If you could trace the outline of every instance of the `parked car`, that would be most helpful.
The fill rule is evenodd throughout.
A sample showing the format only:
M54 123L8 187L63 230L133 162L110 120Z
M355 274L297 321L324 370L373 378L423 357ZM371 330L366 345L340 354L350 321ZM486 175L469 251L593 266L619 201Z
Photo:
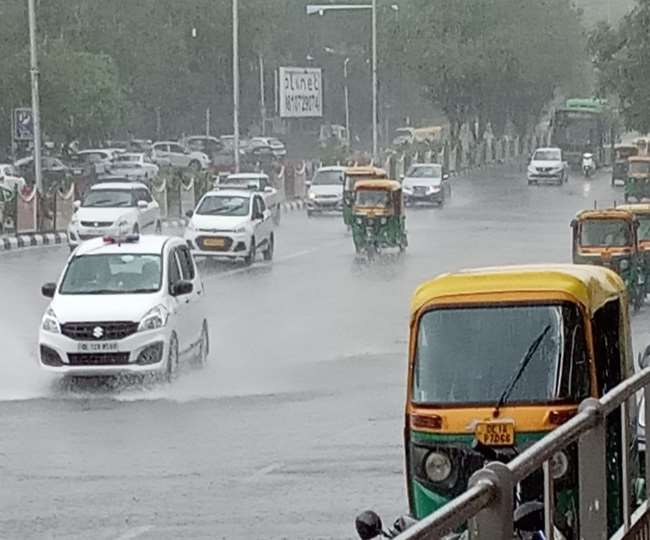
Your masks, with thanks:
M38 359L42 369L62 375L87 376L154 373L172 381L182 361L204 366L209 354L209 336L203 283L189 250L181 238L173 237L128 235L124 237L108 237L95 239L81 245L68 260L57 283L45 283L41 290L44 296L51 299L40 323Z
M103 182L93 185L82 201L75 201L75 211L69 224L67 233L69 247L73 249L82 242L94 238L112 234L119 235L125 232L138 233L149 231L154 232L160 232L162 227L159 205L153 198L147 186L138 182Z
M77 152L78 161L83 164L88 164L93 167L94 167L96 176L106 173L112 161L118 153L113 149L87 149ZM75 170L72 174L77 174Z
M27 183L23 177L19 176L12 164L0 164L0 185L9 189L13 190L17 187L19 188L23 187Z
M190 168L196 171L205 170L210 166L210 158L203 152L193 151L184 147L177 142L171 141L160 141L153 144L152 149L152 159L155 163L158 158L165 158L169 159L171 166L179 168Z
M550 182L560 185L568 181L569 169L568 163L563 159L562 150L559 148L537 148L532 156L527 171L527 180L529 185Z
M279 158L285 156L287 152L284 143L278 139L274 137L253 137L249 142L247 149L249 152L256 148L265 147L270 147L275 157Z
M190 220L185 230L185 240L192 250L193 256L230 259L243 259L246 264L251 264L255 261L258 251L262 252L264 260L271 261L274 250L274 232L271 212L266 206L261 193L239 189L221 189L205 193L194 211L188 213Z
M247 150L243 153L241 161L243 166L249 169L255 168L258 166L264 171L268 173L270 172L272 165L277 159L275 154L270 146L257 146Z
M108 172L112 175L120 175L130 179L135 179L148 180L156 177L159 171L159 167L151 159L146 153L124 153L114 157L108 168Z
M46 181L55 183L63 181L70 173L70 170L60 159L48 156L43 156L41 162L42 173ZM14 163L14 169L32 185L35 179L34 164L33 156L29 156L18 160Z
M211 158L215 154L224 150L224 143L219 138L211 136L194 135L185 138L183 142L186 147L193 151L203 152Z

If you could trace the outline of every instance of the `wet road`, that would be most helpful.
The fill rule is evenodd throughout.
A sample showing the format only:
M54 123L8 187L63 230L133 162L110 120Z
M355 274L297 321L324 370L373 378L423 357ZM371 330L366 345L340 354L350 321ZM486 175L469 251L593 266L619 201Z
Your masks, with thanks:
M527 187L521 170L490 168L466 178L453 178L453 197L444 209L422 208L408 209L409 248L404 258L385 256L370 266L354 259L352 241L338 217L306 218L301 211L286 215L277 233L276 260L270 265L260 263L249 269L231 265L205 268L203 273L211 302L212 357L203 371L187 371L173 384L68 385L41 372L36 365L36 334L46 300L40 297L40 283L56 279L68 254L64 248L51 248L0 255L1 342L0 383L0 539L37 538L157 539L188 538L352 538L354 514L370 506L390 518L406 509L401 441L408 306L411 293L420 282L442 272L472 266L535 262L566 262L570 260L570 220L580 208L610 205L623 194L610 186L605 172L589 182L574 176L566 187ZM648 307L633 319L636 349L648 341Z

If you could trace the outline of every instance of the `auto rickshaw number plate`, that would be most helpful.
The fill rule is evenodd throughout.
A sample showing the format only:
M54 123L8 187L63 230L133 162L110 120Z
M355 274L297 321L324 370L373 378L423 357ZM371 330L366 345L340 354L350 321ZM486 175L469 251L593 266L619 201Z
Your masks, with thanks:
M207 247L222 247L226 244L223 238L208 238L203 241L203 244Z
M515 441L515 427L513 422L499 421L497 422L478 422L475 427L475 435L477 440L482 444L488 446L513 446Z

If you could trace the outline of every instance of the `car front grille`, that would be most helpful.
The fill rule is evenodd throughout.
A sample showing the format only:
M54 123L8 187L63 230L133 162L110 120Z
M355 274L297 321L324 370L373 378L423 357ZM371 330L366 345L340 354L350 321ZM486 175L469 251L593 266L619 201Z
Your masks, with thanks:
M68 353L68 361L70 366L102 366L125 365L129 363L129 352L119 353Z
M81 221L81 225L85 227L91 228L100 227L110 227L113 223L114 222L98 221Z
M75 340L89 340L93 341L112 340L120 340L133 334L137 331L138 323L127 321L112 321L110 322L94 322L90 323L84 322L72 322L61 325L61 331L63 335Z

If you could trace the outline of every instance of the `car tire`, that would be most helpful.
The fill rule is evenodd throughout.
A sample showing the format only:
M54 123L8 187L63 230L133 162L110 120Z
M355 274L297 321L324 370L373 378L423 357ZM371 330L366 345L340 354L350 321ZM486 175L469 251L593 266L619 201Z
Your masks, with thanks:
M193 160L189 163L188 167L195 172L199 172L201 169L201 165L199 161L197 160Z
M136 223L133 228L132 233L135 234L139 234L139 225Z
M199 345L199 350L197 356L197 365L200 367L205 367L208 362L208 358L210 350L209 341L208 323L205 319L202 324L202 327Z
M256 242L255 237L251 237L251 245L249 249L249 253L244 258L244 262L246 266L249 266L253 264L255 260L256 254Z
M307 210L307 217L310 218L313 216L313 212L311 210Z
M270 261L273 259L274 247L274 236L272 233L269 238L268 243L266 248L263 252L263 257L264 261Z
M157 220L155 226L155 234L159 234L158 235L162 234L162 224L161 220Z
M273 221L275 225L279 225L281 220L281 207L278 203L276 211L273 215Z
M173 331L170 339L168 355L166 367L165 376L167 382L171 382L177 377L179 365L179 353L178 340L175 332Z

